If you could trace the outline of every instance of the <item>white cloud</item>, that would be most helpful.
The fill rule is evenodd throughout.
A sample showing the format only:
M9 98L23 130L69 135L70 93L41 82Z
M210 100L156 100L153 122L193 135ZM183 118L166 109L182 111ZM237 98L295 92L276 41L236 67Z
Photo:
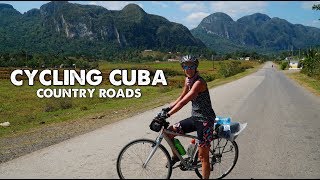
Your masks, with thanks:
M266 8L268 4L268 2L260 1L213 1L215 2L210 2L210 5L211 11L216 12L222 12L227 14L233 18L235 20L245 15L247 15L259 12L262 13L266 11Z
M163 2L153 1L151 3L159 6L165 8L169 7L168 6L167 4Z
M307 2L303 2L302 1L301 6L303 9L312 10L312 6L315 4L320 4L320 1L305 1Z
M185 18L185 22L187 23L183 23L190 29L191 29L197 26L203 19L209 15L211 14L203 12L202 12L198 12L196 13L192 13Z
M198 11L205 11L206 9L206 5L205 7L204 3L200 2L191 2L193 3L188 2L186 3L180 3L179 5L181 10L190 12L191 10L191 12Z
M208 13L200 12L197 13L192 13L188 16L187 17L186 19L189 21L196 21L200 19L201 20L211 14Z
M179 21L183 20L182 21L184 22L180 22L190 29L194 28L201 22L203 18L204 18L211 14L207 11L209 10L206 4L208 3L206 2L197 1L199 2L192 1L194 2L176 2L182 14L185 14L187 11L189 14L184 16L187 16Z
M142 4L140 3L136 3L132 1L92 1L90 2L89 3L89 4L94 5L98 5L104 7L109 10L120 10L122 9L127 5L131 3L134 3L138 5L142 8L143 8Z
M309 26L320 28L320 20L314 20L310 23L306 25Z

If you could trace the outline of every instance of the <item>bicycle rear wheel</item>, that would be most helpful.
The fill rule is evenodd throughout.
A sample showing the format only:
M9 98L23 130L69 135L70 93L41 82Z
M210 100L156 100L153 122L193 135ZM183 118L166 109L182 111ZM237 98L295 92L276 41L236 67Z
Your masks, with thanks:
M117 161L117 172L120 179L169 179L171 175L172 171L171 160L170 156L168 152L163 145L160 144L158 148L144 169L143 165L155 145L155 141L147 139L139 139L131 142L126 145L120 152ZM171 166L166 166L169 164Z
M209 157L211 169L210 176L211 179L218 179L223 178L229 174L232 170L237 162L239 153L238 146L236 142L234 141L230 141L226 139L222 138L218 138L213 141L212 146L210 149ZM199 178L202 178L202 171L201 167L195 170L196 173ZM198 160L198 151L194 159L197 159L200 164L202 163Z

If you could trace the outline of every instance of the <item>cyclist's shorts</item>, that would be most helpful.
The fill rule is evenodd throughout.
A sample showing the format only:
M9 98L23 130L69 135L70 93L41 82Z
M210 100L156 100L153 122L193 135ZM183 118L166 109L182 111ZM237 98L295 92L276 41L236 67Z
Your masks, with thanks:
M192 117L187 118L173 125L176 129L177 129L178 133L183 133L181 134L190 133L196 131L197 131L197 135L199 140L199 147L208 147L212 146L210 144L213 139L213 129L214 121L212 120L207 121L199 120L198 117L196 117L192 116Z

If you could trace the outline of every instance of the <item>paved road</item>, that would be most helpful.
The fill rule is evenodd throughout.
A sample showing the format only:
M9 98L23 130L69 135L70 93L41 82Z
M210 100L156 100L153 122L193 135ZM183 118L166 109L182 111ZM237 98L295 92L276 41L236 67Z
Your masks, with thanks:
M320 172L320 118L320 98L311 94L292 81L287 78L280 72L272 68L269 61L264 67L257 72L241 79L210 90L214 108L217 114L224 116L230 115L233 121L247 122L248 126L242 134L237 139L240 153L238 162L228 178L320 178ZM121 148L130 141L139 138L155 138L157 134L149 130L148 126L152 118L163 107L160 107L104 127L94 131L34 152L5 163L0 164L0 178L118 178L116 171L116 158ZM187 104L183 109L169 119L172 123L190 115L191 104ZM178 170L174 170L171 178L197 178L193 172L182 172ZM187 142L182 140L182 144Z

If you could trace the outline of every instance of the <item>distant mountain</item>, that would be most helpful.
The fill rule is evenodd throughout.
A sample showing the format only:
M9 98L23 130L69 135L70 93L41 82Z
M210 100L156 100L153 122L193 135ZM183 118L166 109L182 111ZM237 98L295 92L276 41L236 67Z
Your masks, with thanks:
M199 39L194 38L190 31L183 25L169 21L161 16L153 15L147 13L137 5L131 4L125 6L122 10L116 11L93 5L83 5L61 1L54 1L43 5L38 9L33 9L23 14L14 9L11 5L5 4L0 4L0 42L0 52L10 52L22 50L30 52L46 52L72 54L85 54L96 55L106 57L119 51L119 50L136 49L140 50L147 49L153 49L171 51L186 48L207 48Z
M192 34L203 41L209 48L218 52L222 53L244 49L253 50L260 52L266 52L283 50L287 50L292 47L293 49L304 48L316 45L320 45L320 29L312 27L309 27L298 24L292 24L285 20L275 17L276 18L271 18L265 14L257 13L243 17L235 21L225 13L218 12L210 15L203 19L197 27L191 30Z

